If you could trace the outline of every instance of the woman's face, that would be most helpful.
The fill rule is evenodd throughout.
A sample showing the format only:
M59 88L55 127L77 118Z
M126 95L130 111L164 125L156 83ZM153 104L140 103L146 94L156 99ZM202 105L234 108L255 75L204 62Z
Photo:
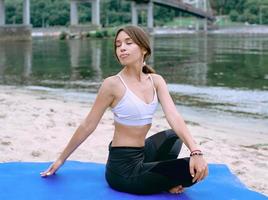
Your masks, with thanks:
M141 49L130 37L130 36L123 31L121 31L118 35L115 42L116 48L116 54L120 62L123 66L128 65L132 65L138 63L142 63L144 55Z

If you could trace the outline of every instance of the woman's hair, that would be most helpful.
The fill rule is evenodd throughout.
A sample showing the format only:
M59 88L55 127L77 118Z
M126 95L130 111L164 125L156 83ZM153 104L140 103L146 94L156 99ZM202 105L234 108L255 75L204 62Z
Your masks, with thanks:
M144 56L144 63L150 57L151 53L150 43L148 35L146 34L144 30L139 27L129 25L131 26L126 26L121 28L117 30L114 41L114 49L116 53L116 39L118 35L121 31L124 31L133 41L135 43L141 48L145 50L146 50L146 52ZM142 71L147 74L148 73L156 73L154 72L156 71L146 64L144 64ZM115 54L118 61L119 61L118 57L117 56L115 52Z

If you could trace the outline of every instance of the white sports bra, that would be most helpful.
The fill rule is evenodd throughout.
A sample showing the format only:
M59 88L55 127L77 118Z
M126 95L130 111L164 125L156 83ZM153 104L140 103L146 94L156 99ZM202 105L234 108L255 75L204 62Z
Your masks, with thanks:
M119 123L121 124L133 126L140 126L153 123L152 122L152 118L154 113L155 113L158 103L157 95L156 90L153 83L153 79L149 73L149 77L151 80L154 91L154 97L152 102L150 103L146 103L142 100L129 89L124 81L120 75L119 74L115 76L118 76L125 87L126 89L124 95L114 108L111 109L114 114L114 120Z

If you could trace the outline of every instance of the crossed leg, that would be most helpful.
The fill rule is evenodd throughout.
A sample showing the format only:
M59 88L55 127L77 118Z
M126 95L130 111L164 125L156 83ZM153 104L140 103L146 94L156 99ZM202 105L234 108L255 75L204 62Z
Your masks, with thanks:
M187 175L181 174L183 175L177 175L178 179L186 180L185 183L188 187L190 185L189 180L189 172L187 171L189 167L187 159L180 159L176 160L178 156L182 146L182 142L173 130L169 129L169 130L162 131L153 135L146 139L145 144L145 157L144 162L151 162L160 161L159 165L152 169L153 171L170 177L173 176L174 171L179 170L179 168L183 168L184 172L181 173L186 173ZM168 190L171 193L180 193L184 191L182 184L178 184ZM171 169L172 172L167 172Z

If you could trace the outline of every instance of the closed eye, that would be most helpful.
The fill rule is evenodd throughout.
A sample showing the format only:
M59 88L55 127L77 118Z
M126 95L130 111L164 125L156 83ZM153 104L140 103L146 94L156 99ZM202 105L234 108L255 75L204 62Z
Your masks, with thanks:
M127 38L125 41L127 45L128 44L129 45L133 43L132 39L131 38Z
M126 38L124 42L121 41L120 40L116 41L115 46L118 48L119 47L124 43L127 45L130 45L134 43L131 38Z
M116 42L115 46L118 47L119 47L123 44L120 42Z

